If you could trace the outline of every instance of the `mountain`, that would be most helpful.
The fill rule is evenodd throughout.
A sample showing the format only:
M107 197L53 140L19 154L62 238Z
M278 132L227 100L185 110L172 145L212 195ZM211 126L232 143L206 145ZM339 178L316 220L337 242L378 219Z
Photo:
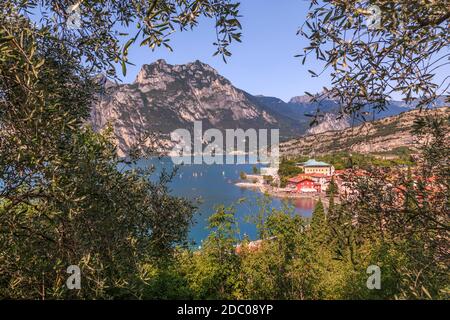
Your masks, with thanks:
M400 147L406 147L412 150L416 150L418 145L415 137L412 135L411 130L416 117L423 117L431 114L435 114L442 118L450 116L450 107L441 107L436 109L418 110L407 111L395 116L385 118L343 130L329 131L316 134L307 135L285 142L280 145L280 151L283 156L312 155L319 155L342 151L346 151L364 153L371 153L388 152Z
M230 81L219 75L217 71L208 65L198 61L184 65L169 65L163 59L143 67L132 84L114 84L108 81L105 86L105 91L99 102L93 105L91 113L91 122L96 130L101 129L109 122L113 124L118 144L119 154L123 155L146 132L158 133L160 137L168 143L171 132L179 128L192 129L194 120L201 120L203 124L203 130L210 128L224 129L273 128L280 128L280 138L285 139L300 135L307 129L308 124L306 120L300 121L286 116L279 112L274 111L244 91L234 87Z
M310 96L294 97L287 103L280 99L273 97L268 97L260 95L254 97L255 100L269 109L274 112L279 113L287 117L297 121L306 121L307 117L306 118L305 114L315 114L318 109L322 112L331 113L337 113L339 109L339 105L337 101L331 100L326 100L319 104L311 101Z
M268 97L260 95L255 97L259 102L274 112L280 113L287 117L300 121L304 120L308 116L319 114L324 117L327 114L338 115L340 110L340 105L338 99L328 94L327 98L320 101L320 103L312 101L312 97L308 95L298 96L292 98L287 102L274 97ZM417 104L413 103L407 104L402 101L390 100L385 110L374 110L369 105L364 107L361 111L365 118L358 118L351 120L353 125L368 121L378 120L387 117L394 116L406 111L413 110ZM446 97L440 95L433 103L428 106L428 108L436 108L444 106ZM329 120L330 116L326 119L321 121Z
M309 135L317 134L329 131L337 131L344 130L350 126L349 116L336 117L336 115L332 113L326 113L319 123L307 130L306 134Z
M311 103L313 99L312 97L307 95L302 95L304 96L296 96L291 98L289 102L291 104L296 104L298 105Z
M332 96L318 103L312 101L310 96L297 96L286 102L275 97L254 96L238 88L208 65L198 61L182 65L171 65L162 59L150 64L143 65L134 82L129 84L119 84L99 78L104 90L102 94L92 107L90 121L96 130L103 128L110 122L113 126L117 142L119 155L125 155L131 146L137 143L148 133L155 135L159 143L171 148L170 133L177 129L187 129L192 132L194 120L202 121L203 131L213 127L223 131L227 129L280 129L280 140L284 141L307 133L315 134L331 130L340 130L348 126L360 123L361 119L338 118L339 102ZM398 114L413 108L401 102L392 101L388 109L374 115L369 112L368 120L378 119ZM311 128L310 124L315 114L319 114L317 126ZM368 106L366 111L371 111Z
M313 115L317 113L324 115L328 113L337 115L339 113L340 107L338 100L331 98L325 99L320 102L313 102L310 96L304 95L306 96L297 96L292 98L289 102L285 102L278 98L261 96L255 96L258 101L265 106L275 112L281 113L287 117L297 120L305 119L305 115ZM372 110L368 105L361 111L366 113L366 120L377 120L386 117L396 115L402 112L409 111L415 107L412 105L407 105L402 101L391 100L386 110ZM438 106L442 106L443 105L440 100Z

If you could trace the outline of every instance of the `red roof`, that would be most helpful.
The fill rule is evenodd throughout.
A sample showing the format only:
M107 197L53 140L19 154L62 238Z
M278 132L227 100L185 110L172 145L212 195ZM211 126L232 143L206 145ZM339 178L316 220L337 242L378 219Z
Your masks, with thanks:
M327 174L319 173L312 173L314 174L309 174L310 177L314 177L319 178L324 177L328 177L328 176Z
M331 177L325 174L319 173L315 173L311 174L300 174L292 178L288 179L288 182L294 183L298 183L302 181L307 180L313 181L313 178L327 178L328 181L329 179L330 181Z
M295 177L294 177L288 180L288 182L294 183L298 183L306 180L313 181L313 180L310 176L304 175L300 175Z

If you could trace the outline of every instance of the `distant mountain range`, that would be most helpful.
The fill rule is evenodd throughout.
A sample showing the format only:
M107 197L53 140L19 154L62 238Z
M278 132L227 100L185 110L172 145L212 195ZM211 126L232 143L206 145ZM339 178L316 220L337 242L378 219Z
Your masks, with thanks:
M170 142L170 132L180 128L192 129L194 120L202 120L204 130L211 128L223 129L279 128L281 141L302 135L309 130L313 133L347 127L350 124L346 118L337 120L332 115L325 116L317 128L310 129L311 118L305 115L313 113L319 108L322 113L335 115L339 108L337 101L330 99L317 104L312 102L309 96L294 97L287 103L275 97L255 96L233 86L231 82L219 74L215 69L199 61L182 65L170 65L163 60L159 60L154 63L143 66L132 84L117 84L107 80L104 84L105 90L99 101L93 104L90 121L95 129L102 129L108 122L113 125L120 155L126 154L127 150L147 132L157 133L163 141ZM389 109L376 115L376 119L397 114L410 109L401 102L392 102Z
M299 120L303 120L307 114L314 115L318 109L322 115L328 114L338 114L340 107L338 100L332 98L321 100L320 103L312 102L312 98L306 95L293 97L288 103L278 98L259 95L254 97L258 101L274 112L278 112L292 119ZM360 119L357 121L371 121L397 115L403 112L414 109L414 104L408 105L402 101L391 100L386 109L387 110L373 110L368 106L361 111L366 113L366 119ZM435 107L439 107L444 105L444 98L442 97L435 101Z

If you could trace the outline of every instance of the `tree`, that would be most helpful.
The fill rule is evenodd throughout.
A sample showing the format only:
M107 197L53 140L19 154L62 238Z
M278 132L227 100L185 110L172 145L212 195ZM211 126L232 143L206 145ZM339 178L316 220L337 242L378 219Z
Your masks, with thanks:
M343 112L363 119L367 117L367 110L363 110L363 106L370 106L373 114L388 107L390 97L394 94L398 93L404 96L406 102L411 103L419 107L427 107L435 102L436 98L447 93L450 84L447 77L442 83L436 83L435 72L440 68L450 63L448 50L449 24L450 13L447 1L423 1L419 0L385 1L346 1L328 0L320 2L313 0L304 26L299 30L299 34L310 40L309 46L303 49L303 64L311 54L317 59L323 61L325 65L324 71L331 68L332 87L314 98L318 101L332 97L338 98ZM319 76L316 72L311 70L313 76Z
M213 19L215 23L217 38L214 44L217 48L215 54L225 58L231 55L228 47L232 41L240 41L239 4L228 0L211 1L189 0L182 0L175 3L166 0L138 1L117 0L71 1L61 0L51 1L47 0L41 1L12 1L3 1L1 9L4 14L26 14L32 10L41 12L40 23L66 44L72 56L79 61L83 60L86 65L93 68L95 73L107 71L110 76L115 76L115 63L119 63L124 74L128 60L128 53L131 46L135 44L147 47L152 50L162 46L172 50L170 46L170 35L177 31L184 31L195 28L198 24L201 17ZM117 28L135 26L136 33L132 34L117 32ZM74 21L76 17L78 12L79 21ZM120 40L126 43L121 47Z
M339 191L338 192L338 187L335 181L334 176L331 179L331 180L326 193L327 193L327 196L331 198L332 197L335 195L337 195Z
M203 243L201 250L193 254L190 260L181 268L187 268L186 276L188 280L189 286L197 299L232 299L235 295L235 291L238 284L238 274L240 266L240 258L236 252L237 237L239 233L236 220L234 216L236 210L232 207L226 208L223 206L219 206L214 214L208 218L208 227L211 232L207 239Z
M319 242L323 242L326 240L328 233L328 228L325 214L325 210L322 202L319 198L319 200L316 205L313 212L310 226L311 228L311 232L313 236L314 240L318 241Z
M349 182L354 192L351 198L343 199L342 204L332 217L334 236L340 244L340 251L343 258L348 257L354 269L348 282L349 286L348 296L364 298L372 297L383 298L426 299L446 299L448 295L448 281L446 268L449 228L449 219L447 211L449 188L448 178L442 170L448 171L449 144L448 137L444 132L448 132L449 118L441 119L430 116L416 123L417 133L421 139L427 141L422 148L422 156L417 167L408 172L400 171L390 168L371 168L366 177L353 177ZM362 288L351 287L351 283L364 277L365 267L375 264L382 268L382 281L384 289L378 292L370 292Z
M173 244L184 242L193 214L193 207L188 201L168 196L165 183L152 183L146 170L128 168L133 162L117 158L115 148L111 143L111 132L95 133L83 124L92 96L92 88L96 85L83 72L58 40L36 34L28 20L18 17L1 24L3 38L0 63L2 128L0 165L1 181L0 214L0 296L12 298L38 298L45 299L70 297L85 298L140 297L145 278L140 269L149 261L162 261L171 252ZM66 270L69 265L78 265L82 273L83 285L81 291L69 291L65 286Z
M339 192L338 187L334 179L334 176L333 176L330 182L330 184L326 192L328 197L328 210L327 210L329 215L332 215L334 210L335 210L335 199L336 195L339 196Z
M294 266L294 262L296 258L296 249L301 247L300 239L302 231L304 228L304 223L302 218L294 214L292 209L288 207L278 210L272 209L265 206L261 206L260 211L256 216L257 226L261 239L256 248L243 250L241 266L241 274L240 278L245 280L242 291L244 298L253 299L292 299L297 297L295 282L295 273L297 270Z
M337 257L348 267L343 288L343 297L374 298L446 298L448 294L448 284L442 262L447 259L442 255L448 245L448 216L444 213L448 204L448 179L444 177L442 170L448 170L448 136L442 133L448 130L448 119L438 119L431 114L418 122L416 136L426 142L418 162L412 174L401 172L392 167L374 168L372 163L357 162L368 170L366 177L352 177L347 181L353 190L347 199L341 199L341 204L327 213L336 243ZM450 63L448 50L449 24L450 13L446 1L343 1L327 0L322 2L312 1L307 20L299 33L311 41L301 56L304 64L311 55L325 63L324 71L331 70L332 87L313 97L315 101L337 97L341 106L341 112L365 120L368 114L389 108L389 100L393 94L402 94L405 102L420 108L427 108L444 99L448 102L449 77L437 84L436 71ZM370 292L362 287L353 285L364 279L365 268L370 264L382 266L384 291ZM319 74L312 70L311 74L315 77Z
M303 169L297 166L296 161L294 160L287 159L283 158L280 164L279 168L278 173L280 177L281 187L285 187L288 179L297 175L303 173Z
M93 132L86 123L91 105L101 88L95 77L100 71L114 77L114 62L121 62L125 73L128 47L141 36L146 35L141 44L153 47L167 44L167 35L176 25L184 29L195 26L200 15L216 18L220 38L217 43L219 53L228 57L226 48L232 39L238 40L237 6L228 1L180 1L175 4L164 1L83 1L78 4L82 20L80 29L68 28L68 9L66 1L2 1L0 5L0 141L0 296L4 298L142 298L148 291L145 286L153 275L151 270L161 269L172 256L174 245L184 245L194 210L192 204L186 200L170 196L166 185L172 174L163 173L157 182L149 178L153 171L135 166L138 152L123 160L117 157L110 130L100 133ZM118 44L118 35L114 29L117 24L127 25L139 21L138 32L122 49ZM69 265L79 265L82 277L82 290L69 291L65 286L66 270ZM41 24L31 24L29 12L37 7L42 11Z

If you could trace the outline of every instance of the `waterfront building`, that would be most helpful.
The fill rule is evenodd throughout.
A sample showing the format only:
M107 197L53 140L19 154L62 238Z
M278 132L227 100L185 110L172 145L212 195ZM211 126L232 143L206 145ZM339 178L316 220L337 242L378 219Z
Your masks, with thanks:
M335 169L333 165L324 162L318 161L315 160L315 159L311 159L306 162L297 164L301 168L302 168L305 174L323 174L328 176L332 176L334 173Z
M294 191L304 193L319 193L322 191L322 187L320 183L316 181L312 177L304 175L299 175L299 176L292 178L288 180L288 188Z

